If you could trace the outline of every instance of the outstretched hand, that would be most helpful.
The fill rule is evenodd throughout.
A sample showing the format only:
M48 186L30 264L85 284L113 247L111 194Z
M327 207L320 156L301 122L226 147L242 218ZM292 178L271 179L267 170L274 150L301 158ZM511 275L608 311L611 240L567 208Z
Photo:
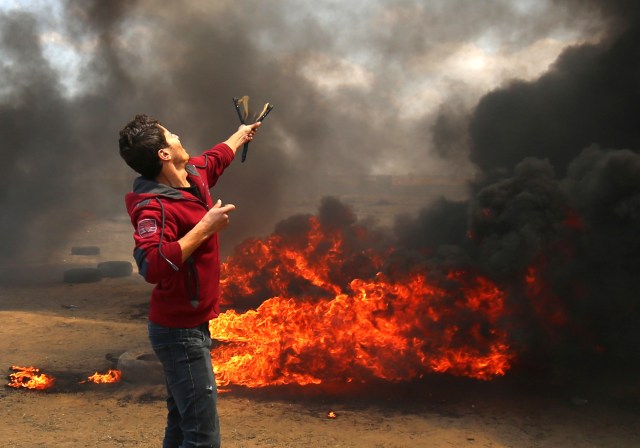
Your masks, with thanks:
M252 141L258 129L257 128L263 123L257 122L250 125L242 125L238 128L238 132L242 134L241 136L242 140L241 144Z
M228 138L225 142L234 152L238 151L236 150L245 144L253 140L258 128L263 123L257 122L250 125L241 125L235 133Z

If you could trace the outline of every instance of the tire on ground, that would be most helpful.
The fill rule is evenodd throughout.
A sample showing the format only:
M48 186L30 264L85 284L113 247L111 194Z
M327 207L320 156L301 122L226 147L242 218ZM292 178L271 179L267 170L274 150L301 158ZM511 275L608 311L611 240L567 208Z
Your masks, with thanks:
M75 268L64 271L63 277L64 283L88 283L100 281L102 279L102 275L101 271L96 268Z
M130 276L133 272L133 267L131 263L127 261L109 261L105 262L98 263L97 269L101 272L103 277L123 277Z
M75 246L71 248L71 254L74 255L98 255L100 252L100 248L96 246Z
M158 384L164 384L164 373L162 365L153 351L145 351L135 350L123 353L118 359L116 368L121 371L123 380L132 383L138 383L151 385Z

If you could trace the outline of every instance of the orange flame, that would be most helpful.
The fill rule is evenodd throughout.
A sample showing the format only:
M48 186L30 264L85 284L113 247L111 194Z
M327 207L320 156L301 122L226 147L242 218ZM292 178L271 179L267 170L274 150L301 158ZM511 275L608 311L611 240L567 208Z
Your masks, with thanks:
M241 308L255 308L241 314L231 309L210 322L211 335L222 344L211 351L218 386L260 387L291 384L306 385L327 382L364 382L378 378L392 382L409 381L436 372L487 380L504 375L515 355L499 322L504 314L504 293L485 278L466 272L453 271L439 280L424 270L416 270L411 274L399 274L393 268L394 280L379 273L386 257L393 253L393 249L382 245L376 235L356 224L343 228L323 228L318 217L304 217L294 222L293 231L271 235L263 240L246 240L222 267L223 304L239 304Z
M33 367L23 367L14 365L10 368L15 373L10 373L9 376L10 381L7 385L8 387L32 389L37 390L45 390L51 388L55 383L55 378L40 372L40 369Z
M87 378L87 380L80 383L92 382L97 384L101 384L114 383L120 381L121 377L121 371L117 370L109 369L105 374L101 374L97 372Z
M373 283L356 279L351 282L352 294L339 294L331 301L299 301L278 297L267 300L257 309L239 315L231 309L210 322L212 338L230 343L212 350L212 358L218 383L222 385L232 384L253 387L289 384L317 384L327 381L365 381L374 377L396 382L418 378L429 372L444 372L486 380L505 374L514 355L510 352L506 333L493 326L503 307L503 293L486 280L477 277L457 298L440 288L428 284L424 276L416 275L406 284L391 283L380 274ZM460 314L477 316L464 326L457 323Z
M367 248L358 249L355 257L349 253L351 248L345 243L342 233L336 229L330 230L322 229L318 217L311 216L303 223L308 228L302 237L286 237L274 233L264 240L248 239L236 248L236 253L230 261L222 264L221 287L226 293L220 302L224 305L233 305L232 300L240 301L259 294L261 300L279 296L290 296L293 284L300 293L318 292L322 296L334 296L343 292L343 286L347 286L352 278L346 278L344 270L345 264L361 273L364 271L369 275L375 274L382 264L383 254L378 254ZM366 246L369 240L373 238L363 227L355 226L351 229L351 244Z

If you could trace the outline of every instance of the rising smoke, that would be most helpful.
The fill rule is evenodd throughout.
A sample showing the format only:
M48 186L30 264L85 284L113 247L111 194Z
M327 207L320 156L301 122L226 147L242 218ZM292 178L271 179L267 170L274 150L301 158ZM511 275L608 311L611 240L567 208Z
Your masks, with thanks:
M634 1L587 2L565 1L523 14L507 2L435 2L430 6L408 0L341 16L341 20L323 20L281 2L223 2L211 7L198 2L63 1L58 25L84 58L76 70L77 88L71 94L46 52L44 36L52 25L34 12L0 12L0 124L5 185L0 194L0 259L12 262L22 257L47 259L87 217L107 218L124 212L122 198L134 177L117 156L117 131L138 112L153 115L178 135L193 154L227 137L237 125L230 97L247 94L256 106L267 100L277 106L251 147L247 164L231 166L213 195L239 206L225 237L228 244L270 230L281 217L285 202L324 196L330 174L424 171L437 162L452 174L461 171L479 174L469 188L469 201L438 200L413 216L399 216L394 229L398 246L414 260L435 264L472 266L506 286L518 315L514 326L524 322L531 331L520 332L523 344L544 334L543 325L537 323L522 280L535 265L570 319L559 349L552 338L542 344L541 352L565 357L567 345L583 354L603 353L619 359L639 349L637 292L639 198L637 117L640 103L638 9ZM422 115L419 100L401 95L408 81L472 38L487 36L517 49L555 30L558 26L602 33L600 41L568 48L542 76L532 81L515 80L475 101L478 92L467 85L442 99L437 113ZM328 54L348 60L348 48L369 47L362 59L375 77L347 71L336 75L354 77L328 93L318 89L318 79L305 75L305 69ZM329 76L338 65L323 68Z
M593 2L614 26L608 37L598 44L587 44L567 49L542 77L530 82L516 80L482 98L466 123L458 109L446 108L434 127L434 136L442 138L454 127L468 132L470 158L480 169L478 178L471 184L471 199L468 203L466 236L458 230L458 246L467 248L479 269L509 289L509 299L515 312L514 321L523 345L530 349L531 361L539 356L554 358L554 364L576 367L638 364L640 305L637 295L640 241L637 237L640 214L639 162L640 136L636 120L640 112L640 28L638 3L620 2ZM427 208L409 230L415 234L439 225L439 209ZM533 268L545 285L540 304L528 297L526 281ZM560 333L551 337L545 326L554 313L566 315ZM408 224L399 222L397 228L402 236ZM445 203L438 207L458 208L459 204ZM542 321L535 316L546 307Z
M310 15L308 8L283 2L220 2L209 6L200 2L112 1L41 2L40 10L9 10L1 13L0 108L5 185L0 196L0 258L13 262L20 258L43 260L64 245L86 217L108 217L124 212L121 197L129 189L133 175L118 157L115 143L118 130L137 113L152 114L180 136L187 149L196 154L226 137L237 125L230 97L248 94L255 108L267 100L277 106L250 151L248 164L232 166L214 192L225 201L237 204L233 226L224 234L229 246L249 235L265 233L282 217L284 203L299 200L315 202L331 186L327 176L415 171L441 171L472 172L468 158L462 156L448 166L430 152L419 99L407 97L409 77L421 78L421 72L438 63L444 54L491 29L490 37L508 37L508 45L518 48L561 26L576 27L586 16L557 7L553 21L544 9L523 13L507 2L494 2L489 15L484 7L471 7L465 2L435 2L430 6L411 1L378 4L367 9L347 8L336 15L332 4L318 5L319 13ZM62 40L81 60L71 61L47 43ZM366 68L365 72L354 70L352 60ZM335 85L319 89L330 79Z

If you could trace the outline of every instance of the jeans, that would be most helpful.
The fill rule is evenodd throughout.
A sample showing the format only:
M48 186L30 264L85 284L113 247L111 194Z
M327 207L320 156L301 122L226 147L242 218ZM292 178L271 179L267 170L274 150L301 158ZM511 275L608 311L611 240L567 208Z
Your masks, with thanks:
M149 322L148 329L150 341L154 351L163 365L168 395L167 402L168 415L163 444L163 448L178 448L197 447L220 448L220 430L217 409L217 391L210 354L211 340L207 323L194 328L169 328Z

